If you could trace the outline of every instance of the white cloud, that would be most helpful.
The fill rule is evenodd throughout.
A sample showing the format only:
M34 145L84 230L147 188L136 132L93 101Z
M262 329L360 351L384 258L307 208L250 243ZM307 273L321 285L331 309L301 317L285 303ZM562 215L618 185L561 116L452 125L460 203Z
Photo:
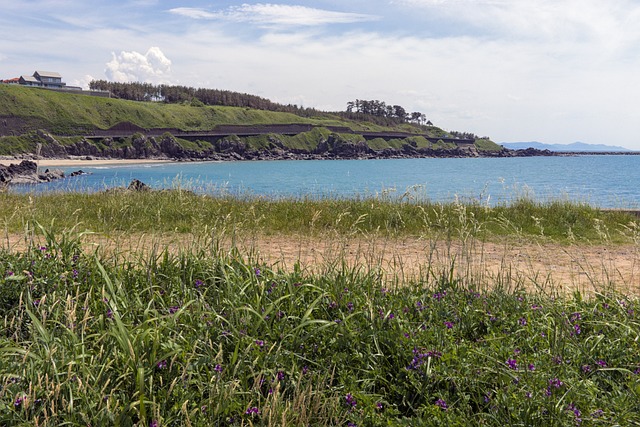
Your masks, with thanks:
M144 54L134 51L122 51L117 55L112 52L112 60L106 64L105 74L109 80L124 82L136 81L158 83L167 83L171 75L171 62L158 47L152 47Z
M344 24L377 20L379 18L373 15L353 13L338 12L296 5L268 4L243 4L239 6L233 6L223 11L209 11L205 9L184 7L171 9L168 12L195 19L227 20L235 22L247 22L263 26L281 25L286 26L315 26L331 24Z

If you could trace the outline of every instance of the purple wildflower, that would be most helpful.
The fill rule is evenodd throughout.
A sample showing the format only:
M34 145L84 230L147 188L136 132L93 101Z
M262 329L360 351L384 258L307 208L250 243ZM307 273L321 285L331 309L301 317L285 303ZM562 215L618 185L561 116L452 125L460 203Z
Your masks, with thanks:
M258 347L263 348L265 344L263 340L256 340L255 343Z
M581 329L580 325L576 323L573 327L574 329L573 335L580 335L581 333Z
M350 393L349 393L345 396L345 400L348 405L353 408L357 405L357 402L354 396Z
M251 415L256 414L257 416L260 412L258 408L256 407L249 407L245 412L246 415Z
M435 402L435 405L439 407L444 410L446 410L448 409L448 405L447 405L446 401L440 398Z
M195 288L199 288L204 285L204 282L202 280L198 279L196 279L194 283Z
M447 329L452 329L454 327L454 323L449 321L446 321L445 320L444 325Z
M596 364L603 368L607 367L607 362L603 360L599 360L595 362L597 363Z
M563 386L564 384L562 381L557 378L552 378L554 379L549 380L549 385L555 388L559 388Z
M159 369L163 369L167 367L167 362L166 360L162 360L157 363L157 368Z
M159 427L159 422L156 420L152 420L149 425L149 427Z
M261 271L260 269L256 267L254 270L255 275L258 277L261 275Z
M514 359L509 358L506 362L506 363L510 369L515 370L517 370L517 361Z
M536 369L534 364L533 363L529 363L528 366L528 370L531 371L535 371L535 369Z
M518 322L521 326L525 326L527 325L527 321L526 318L522 317L518 320Z
M586 374L591 372L592 370L591 366L587 364L582 366L581 367L582 372Z
M354 304L351 302L350 301L347 305L347 307L348 311L352 312L354 309Z
M25 398L23 395L22 397L18 397L14 402L14 406L17 407L21 406L25 399Z
M179 311L180 307L181 306L171 306L169 309L169 314L174 314Z
M285 373L282 371L278 371L276 377L278 381L280 381L284 380L285 377Z
M223 369L221 365L220 364L216 364L214 368L214 371L220 373L224 370Z
M383 410L383 404L381 402L377 402L376 405L376 409L379 410Z

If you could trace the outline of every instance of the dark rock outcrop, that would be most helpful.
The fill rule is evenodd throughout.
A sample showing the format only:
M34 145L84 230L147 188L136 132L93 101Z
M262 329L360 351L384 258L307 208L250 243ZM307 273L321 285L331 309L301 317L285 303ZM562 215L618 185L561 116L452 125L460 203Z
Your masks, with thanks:
M65 173L59 169L47 169L43 172L39 173L36 162L29 160L23 160L18 164L11 164L8 166L0 165L0 184L34 184L53 181L58 179L65 178ZM85 174L83 171L75 171L69 176L75 176Z

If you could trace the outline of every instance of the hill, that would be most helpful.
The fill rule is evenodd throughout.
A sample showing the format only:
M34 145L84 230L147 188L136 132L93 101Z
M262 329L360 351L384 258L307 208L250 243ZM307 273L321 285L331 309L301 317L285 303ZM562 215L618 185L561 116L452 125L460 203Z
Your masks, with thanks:
M611 146L600 144L588 144L580 142L577 142L569 144L548 144L532 141L534 142L522 142L500 143L503 147L516 150L521 149L532 148L540 150L546 150L560 152L628 152L633 151L620 146Z
M199 102L187 101L175 104L123 100L57 92L14 85L0 85L0 155L34 154L39 147L43 156L92 156L134 158L159 157L225 159L283 158L317 156L325 158L507 155L506 150L488 139L468 140L457 138L437 127L405 123L386 126L367 121L348 120L336 114L324 113L309 117L289 113L228 106L206 106Z

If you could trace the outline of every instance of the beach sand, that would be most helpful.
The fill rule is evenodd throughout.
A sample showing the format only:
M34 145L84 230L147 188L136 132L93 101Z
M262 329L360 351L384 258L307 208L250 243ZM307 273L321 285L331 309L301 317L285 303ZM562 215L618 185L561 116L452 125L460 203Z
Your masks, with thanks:
M78 167L78 168L95 166L114 165L143 164L172 162L172 160L164 159L95 159L89 160L85 158L65 158L63 159L42 159L37 161L39 167ZM0 164L6 166L10 164L19 164L23 159L5 158L0 158Z

